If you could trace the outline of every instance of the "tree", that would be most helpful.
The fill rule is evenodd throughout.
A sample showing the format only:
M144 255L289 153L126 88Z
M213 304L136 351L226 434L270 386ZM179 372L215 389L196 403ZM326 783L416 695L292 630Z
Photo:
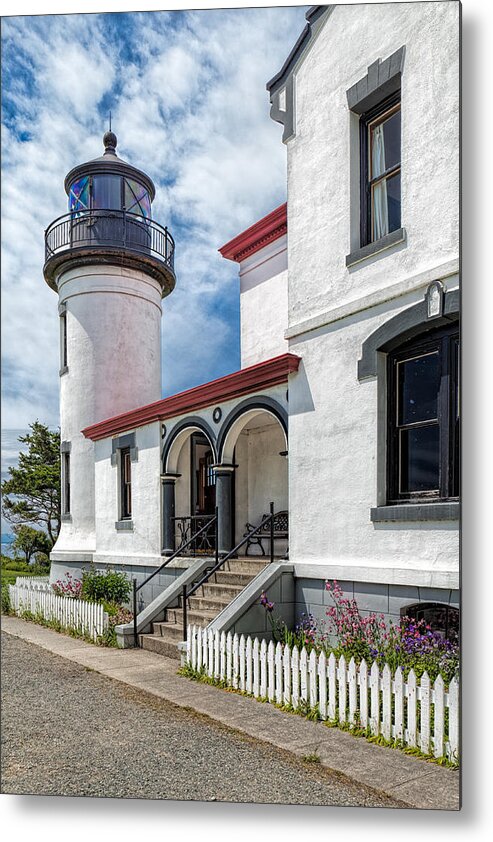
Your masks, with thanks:
M60 466L60 435L58 431L51 431L44 425L37 421L29 425L31 432L18 438L19 442L28 444L28 450L19 454L18 466L9 468L9 478L2 483L2 509L5 519L16 525L27 525L38 524L45 530L49 539L48 553L55 542L60 529L61 515Z
M12 548L15 553L20 552L24 554L26 563L29 564L33 555L39 552L47 554L50 550L50 540L46 532L39 530L27 525L20 524L14 527L14 533L15 537L12 543Z

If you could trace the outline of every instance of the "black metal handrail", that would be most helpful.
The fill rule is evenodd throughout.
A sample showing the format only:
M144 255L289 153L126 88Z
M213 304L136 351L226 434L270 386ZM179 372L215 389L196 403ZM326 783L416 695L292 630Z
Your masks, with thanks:
M214 516L190 538L186 544L181 546L176 550L154 571L139 585L137 585L137 580L133 578L133 621L134 645L138 648L137 615L137 593L155 576L175 559L183 549L190 545L197 537L214 523L215 525L215 559L216 565L218 560L218 538L217 534L218 512L216 506L216 512Z
M45 232L45 261L66 250L101 247L120 248L155 258L163 262L174 273L174 260L175 242L169 230L151 219L124 210L110 209L93 209L82 211L72 212L59 217L52 222Z
M230 559L235 556L238 550L254 535L262 529L270 522L270 563L274 562L274 520L275 516L274 509L274 503L270 502L270 514L262 519L261 523L256 527L246 534L238 544L224 556L219 559L217 557L217 540L216 543L216 562L213 568L207 571L199 581L187 592L187 584L183 585L182 592L183 626L183 640L187 641L187 601L201 586L207 582L212 575Z

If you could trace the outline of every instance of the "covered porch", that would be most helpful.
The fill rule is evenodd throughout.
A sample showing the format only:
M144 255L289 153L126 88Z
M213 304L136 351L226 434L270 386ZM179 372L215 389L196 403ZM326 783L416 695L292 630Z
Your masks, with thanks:
M273 504L275 515L274 556L285 559L289 547L288 454L288 374L297 369L299 358L287 354L213 382L202 398L209 400L192 414L167 418L163 428L162 473L162 554L168 556L183 547L183 554L192 556L214 554L217 541L219 555L229 553L253 527L259 526ZM238 554L250 557L270 555L270 529L266 528L244 543ZM200 530L197 540L187 543Z

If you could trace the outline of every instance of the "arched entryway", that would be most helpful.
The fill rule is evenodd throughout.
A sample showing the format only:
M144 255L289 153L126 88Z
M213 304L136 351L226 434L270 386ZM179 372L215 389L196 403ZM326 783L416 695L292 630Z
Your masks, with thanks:
M198 418L190 418L172 429L165 441L162 460L163 466L163 553L170 554L193 534L215 513L216 497L214 465L218 462L215 440L211 430L203 420ZM201 549L208 550L208 541L201 540ZM191 553L198 547L192 546Z
M226 419L218 438L219 465L216 469L217 499L220 510L220 534L223 552L227 544L234 546L239 542L250 525L256 526L269 511L269 505L272 500L276 512L288 512L287 417L285 411L272 399L245 400ZM284 556L287 549L287 539L277 539L275 545L275 555ZM261 554L261 544L256 542L248 547L248 554ZM243 546L239 553L244 554L247 548Z

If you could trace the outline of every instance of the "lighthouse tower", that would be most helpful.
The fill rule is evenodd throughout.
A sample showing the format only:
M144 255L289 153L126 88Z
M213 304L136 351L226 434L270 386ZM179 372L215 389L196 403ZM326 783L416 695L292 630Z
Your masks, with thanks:
M103 137L104 152L102 156L73 168L65 178L69 212L55 220L46 230L44 278L57 294L60 321L60 407L62 482L62 527L53 552L59 560L84 561L95 548L94 444L80 433L88 425L161 399L161 300L174 289L174 241L169 231L154 221L150 212L156 190L149 176L120 158L116 153L117 137L110 130Z

